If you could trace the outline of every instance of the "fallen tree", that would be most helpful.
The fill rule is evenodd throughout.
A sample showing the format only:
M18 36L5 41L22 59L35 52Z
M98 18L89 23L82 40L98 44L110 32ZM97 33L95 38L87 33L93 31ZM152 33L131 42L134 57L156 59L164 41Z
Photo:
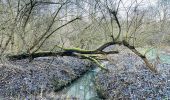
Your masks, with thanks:
M156 72L157 72L156 68L150 63L149 64L149 60L145 57L147 56L141 54L140 52L136 50L136 48L128 43L128 42L124 40L122 41L115 41L106 43L101 46L95 50L87 50L76 48L66 48L58 46L56 46L62 49L62 51L60 52L37 52L29 54L30 53L26 53L15 55L10 55L6 58L9 58L9 60L19 60L29 58L30 60L34 60L32 59L39 57L56 56L68 56L77 57L81 59L88 59L92 61L98 65L101 69L108 71L108 69L107 69L99 62L100 58L96 58L99 56L97 54L101 54L103 55L112 54L116 54L120 52L116 51L111 51L105 52L104 49L112 45L117 45L115 44L122 45L128 48L134 53L138 56L144 61L146 65L151 71ZM96 54L97 55L93 56L92 56L92 54Z

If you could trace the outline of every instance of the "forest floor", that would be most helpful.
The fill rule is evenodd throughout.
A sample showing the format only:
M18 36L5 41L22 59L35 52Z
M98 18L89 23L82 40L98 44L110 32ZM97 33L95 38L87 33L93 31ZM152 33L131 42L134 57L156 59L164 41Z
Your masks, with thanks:
M21 99L27 98L32 100L36 99L55 100L64 100L69 97L59 92L55 93L52 91L56 90L57 91L62 90L63 87L80 77L89 70L93 69L96 65L86 60L79 59L71 57L44 57L42 58L37 58L30 62L29 63L28 59L13 61L6 61L0 64L0 98L3 98L5 100L13 100L14 98ZM151 60L152 63L155 64L157 69L158 69L158 73L154 73L148 70L148 69L145 65L142 60L130 51L122 48L119 54L112 55L108 55L109 61L105 62L106 67L110 69L110 73L105 73L102 71L98 72L95 78L95 87L98 93L101 98L110 99L129 99L133 100L140 99L170 99L170 63L162 63L155 60ZM163 53L170 54L169 50L164 50ZM70 97L74 100L76 98Z
M64 99L65 98L64 94L62 98L62 96L57 96L60 94L54 94L53 90L58 91L63 89L65 85L66 85L70 83L80 77L89 70L93 68L94 68L94 64L86 60L79 59L71 57L44 57L42 58L37 58L35 59L31 62L27 59L20 60L7 62L5 64L1 64L0 67L0 98L4 98L4 100L8 100L14 98L16 98L20 100L25 98L33 100L36 99L40 99L45 96L46 99L48 100L53 98L61 100L59 99Z

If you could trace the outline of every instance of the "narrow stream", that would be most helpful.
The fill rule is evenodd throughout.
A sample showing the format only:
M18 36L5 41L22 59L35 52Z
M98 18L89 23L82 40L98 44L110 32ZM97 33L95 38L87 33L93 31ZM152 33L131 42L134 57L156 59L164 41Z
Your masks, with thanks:
M96 69L87 73L82 77L75 82L73 84L66 88L66 92L67 96L71 96L76 97L80 100L100 100L97 95L96 90L95 92L93 81L94 77L98 71L99 69L100 68L96 68ZM170 63L170 55L167 55L166 53L164 54L159 55L160 59L162 63ZM154 59L156 58L157 50L154 49L152 50L151 51L147 53L147 57L150 59ZM103 63L105 63L104 61Z
M100 68L97 68L95 69L91 71L90 71L84 75L82 76L84 77L82 77L73 83L73 84L66 88L66 92L67 90L66 95L68 96L72 96L78 98L78 100L100 100L98 97L94 87L93 81L94 81L95 74L98 72L96 71Z
M147 58L151 60L156 59L156 58L158 55L162 63L170 63L170 53L164 52L157 49L153 49L149 51L146 55ZM146 52L146 49L141 48L138 49L143 55L145 50Z

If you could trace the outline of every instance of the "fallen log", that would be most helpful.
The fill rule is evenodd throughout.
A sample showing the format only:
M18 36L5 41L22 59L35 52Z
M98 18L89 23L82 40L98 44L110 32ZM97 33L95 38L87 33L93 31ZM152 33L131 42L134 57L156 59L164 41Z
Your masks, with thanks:
M149 64L149 60L145 57L147 56L141 54L140 52L136 50L136 48L128 43L128 42L124 40L122 41L116 41L108 42L104 44L95 50L87 50L76 48L65 48L60 46L56 46L62 49L64 51L58 52L38 52L29 54L27 53L20 54L16 55L12 55L8 56L9 60L19 60L28 58L32 60L33 59L39 57L56 56L68 56L77 57L81 59L88 59L92 61L98 65L99 65L100 68L108 71L108 69L104 68L105 67L101 65L98 60L99 60L101 59L97 59L95 56L91 56L89 55L96 54L100 54L104 55L111 54L116 54L120 52L116 51L107 51L109 52L102 51L106 48L112 45L117 45L115 44L122 45L128 48L134 53L138 56L144 61L146 65L151 71L156 73L157 71L155 67L150 63Z

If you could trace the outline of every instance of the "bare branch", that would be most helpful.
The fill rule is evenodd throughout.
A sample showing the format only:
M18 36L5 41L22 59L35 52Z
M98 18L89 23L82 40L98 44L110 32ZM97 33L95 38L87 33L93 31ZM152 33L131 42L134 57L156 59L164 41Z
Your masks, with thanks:
M44 39L40 44L37 49L32 52L35 52L39 50L39 49L48 38L58 30L71 23L81 18L78 17L68 22L54 30L44 38ZM40 39L39 43L41 41ZM42 37L42 39L43 39L43 38ZM32 48L31 47L31 49L32 49Z
M38 41L35 42L34 45L29 48L28 51L29 53L33 48L34 50L35 46L37 46L43 39L48 33L53 25L55 21L55 19L59 13L59 12L63 6L62 4L58 9L52 20L50 25L49 25L47 29L41 36L38 40Z

